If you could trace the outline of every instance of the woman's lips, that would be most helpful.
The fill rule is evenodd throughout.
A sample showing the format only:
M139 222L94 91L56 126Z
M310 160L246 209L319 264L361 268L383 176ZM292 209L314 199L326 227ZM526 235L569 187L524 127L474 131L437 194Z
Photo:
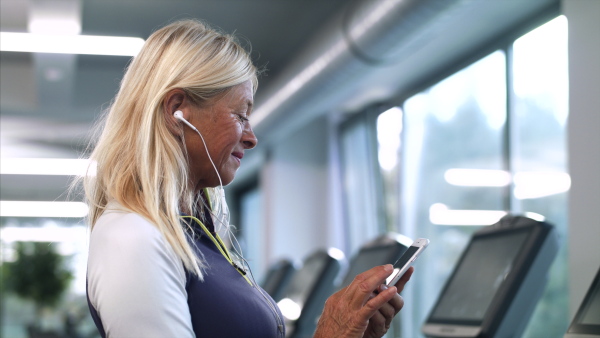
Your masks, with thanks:
M244 154L240 152L233 152L232 155L238 162L239 163L240 163L242 158L243 158Z

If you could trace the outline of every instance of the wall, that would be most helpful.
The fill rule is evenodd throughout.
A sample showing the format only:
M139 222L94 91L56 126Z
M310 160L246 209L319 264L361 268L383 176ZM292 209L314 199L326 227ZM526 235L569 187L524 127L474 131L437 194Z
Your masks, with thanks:
M278 142L271 145L266 167L262 169L261 180L265 199L264 204L265 222L268 228L269 235L268 242L271 249L267 260L273 262L279 258L288 257L301 260L315 250L327 247L328 239L329 201L327 193L329 185L328 176L328 164L327 123L326 118L322 116L299 130L292 133Z
M570 312L573 316L600 265L600 182L600 19L600 0L562 0L562 9L569 22L569 64L570 108L568 130L569 169L572 181L569 206L569 230L570 298Z

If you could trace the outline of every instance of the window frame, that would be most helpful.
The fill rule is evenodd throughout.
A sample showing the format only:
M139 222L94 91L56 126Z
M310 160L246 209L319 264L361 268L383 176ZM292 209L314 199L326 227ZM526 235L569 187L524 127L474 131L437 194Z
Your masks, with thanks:
M513 66L513 44L516 40L544 24L563 14L558 6L552 6L540 12L508 30L500 33L497 38L488 43L473 49L464 51L463 57L449 62L439 70L432 70L429 75L421 78L383 102L368 107L341 123L339 127L339 134L343 135L349 124L361 119L369 119L374 131L374 136L370 138L371 154L375 154L373 160L377 167L375 179L378 183L378 211L385 207L385 201L383 201L383 188L384 182L377 158L377 145L376 119L379 114L392 107L403 107L407 99L429 88L496 51L502 51L506 58L506 121L503 130L503 137L502 160L505 171L514 172L511 150L514 144L514 123L515 113L514 109ZM514 182L506 187L508 198L503 199L504 209L511 213L518 213L520 205L512 192L514 188ZM400 218L393 221L396 225L395 231L402 233L406 226ZM381 226L381 222L385 223L389 213L384 209L385 216L379 216L379 230L382 234L387 230ZM398 156L402 159L405 144L404 133L401 133L401 144ZM406 114L402 113L403 125L405 125ZM393 323L393 327L397 330L398 325ZM400 181L399 193L401 191L402 181ZM415 328L419 335L421 330ZM344 209L344 217L348 215Z

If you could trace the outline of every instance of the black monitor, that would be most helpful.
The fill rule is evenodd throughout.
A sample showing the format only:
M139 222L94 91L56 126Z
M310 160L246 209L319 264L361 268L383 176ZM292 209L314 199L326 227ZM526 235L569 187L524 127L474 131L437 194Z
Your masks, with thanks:
M494 225L486 227L474 233L450 277L447 281L422 328L422 332L429 337L520 337L524 330L535 307L541 296L546 284L548 270L558 251L558 240L554 227L547 223L520 216L506 216Z
M283 297L283 293L287 285L298 268L293 261L286 259L281 259L272 265L267 272L267 273L260 286L277 302Z
M567 332L564 336L564 338L596 338L600 337L600 269L599 269L580 306Z
M331 249L327 250L320 250L308 256L302 263L302 267L293 275L291 280L283 293L283 297L278 303L286 324L287 337L312 337L316 327L316 323L323 309L324 304L326 300L334 291L334 283L340 272L344 258L343 252L337 249Z
M402 235L394 233L386 233L363 245L350 261L349 268L345 275L345 277L339 287L340 289L350 284L357 275L378 265L393 264L406 250L412 243L411 239Z

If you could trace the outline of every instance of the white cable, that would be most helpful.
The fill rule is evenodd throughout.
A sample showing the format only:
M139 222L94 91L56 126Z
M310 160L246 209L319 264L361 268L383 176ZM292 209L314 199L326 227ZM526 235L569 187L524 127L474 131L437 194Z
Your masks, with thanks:
M195 126L194 126L184 118L183 119L182 112L179 110L174 113L174 117L187 125L196 132L197 132L201 139L205 148L208 157L218 177L220 184L221 189L222 187L222 181L218 171L211 157L205 141L202 135L197 129Z
M227 232L231 235L231 232L229 224L229 212L225 197L225 193L220 175L209 152L206 142L201 133L188 121L183 117L183 113L179 110L174 113L174 117L178 120L184 123L197 133L200 137L210 162L219 180L219 186L215 188L219 200L215 199L215 210L209 209L219 223L214 231L219 232L224 225ZM236 250L235 250L238 255L241 254Z
M245 266L254 284L257 289L276 316L278 325L278 330L283 333L283 321L279 314L262 290L261 288L255 279L249 264L245 258L243 257L241 245L231 230L229 223L229 216L228 207L225 198L224 190L219 173L211 157L204 139L202 135L193 125L183 118L181 111L178 111L174 113L175 118L183 122L195 131L196 131L202 140L204 146L208 157L218 177L220 184L218 188L220 188L219 193L221 200L218 204L218 210L217 214L221 214L223 216L224 220L217 216L217 220L220 224L219 226L224 225L230 242L238 262L243 266ZM219 228L214 230L218 232Z
M224 192L222 181L219 173L214 162L211 157L207 146L205 140L200 132L189 122L182 116L181 111L174 112L174 117L187 125L197 133L200 137L210 162L217 175L219 182L219 186L215 188L217 192L218 196L221 200L219 201L215 201L216 206L215 215L218 221L219 225L219 229L214 229L218 232L223 224L228 231L229 227L229 222L228 217L229 215L227 205L225 201L225 197Z

